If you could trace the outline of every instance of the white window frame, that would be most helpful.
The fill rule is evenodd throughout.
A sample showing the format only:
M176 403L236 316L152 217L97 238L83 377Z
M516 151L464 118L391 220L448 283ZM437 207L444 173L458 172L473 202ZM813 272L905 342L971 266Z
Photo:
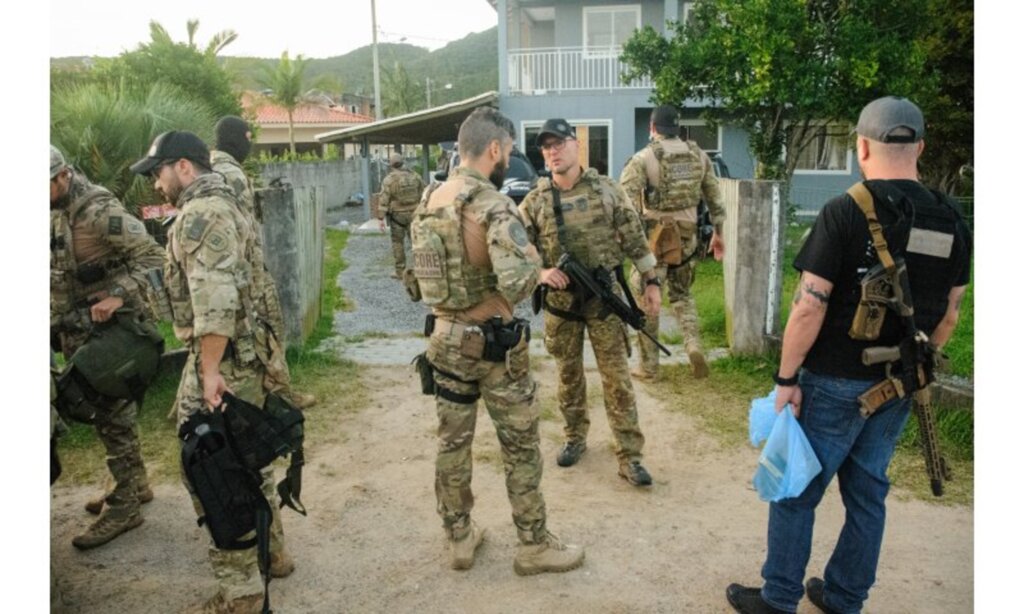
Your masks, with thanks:
M681 1L680 4L682 11L681 10L680 23L685 24L688 22L689 16L692 10L694 2L692 1Z
M607 126L608 130L608 176L612 176L614 165L613 127L614 121L611 119L579 119L571 118L566 120L575 130L579 125L594 126ZM526 150L526 128L541 128L546 120L520 120L518 144L519 150L525 154Z
M846 148L846 170L816 169L794 169L794 175L817 176L849 176L853 174L853 150L848 145ZM817 127L824 125L842 126L842 122L834 122L816 121L811 123ZM788 146L784 146L784 160L788 160ZM846 129L853 129L850 125Z
M618 54L615 50L621 50L621 44L617 46L614 45L608 48L600 47L589 47L588 42L588 19L591 14L602 13L629 12L635 13L637 30L641 27L641 4L629 5L584 6L582 12L583 25L581 45L584 59L611 57ZM614 37L614 16L611 23L612 31Z
M707 126L708 122L701 119L681 119L677 122L679 126ZM723 142L723 127L720 123L716 129L717 137L717 146L713 151L720 153L722 152Z

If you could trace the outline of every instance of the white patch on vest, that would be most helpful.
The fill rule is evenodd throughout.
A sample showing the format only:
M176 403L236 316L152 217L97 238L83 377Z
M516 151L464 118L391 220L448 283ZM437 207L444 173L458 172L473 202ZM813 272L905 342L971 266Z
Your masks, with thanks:
M912 228L907 246L908 252L932 256L947 259L950 257L952 248L954 241L954 235L935 231Z

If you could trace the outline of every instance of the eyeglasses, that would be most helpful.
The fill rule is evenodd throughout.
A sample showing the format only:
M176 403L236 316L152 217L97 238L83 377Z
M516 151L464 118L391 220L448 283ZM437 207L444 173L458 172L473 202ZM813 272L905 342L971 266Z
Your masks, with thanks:
M562 151L568 142L576 139L570 138L564 139L553 139L541 144L540 149L543 151Z

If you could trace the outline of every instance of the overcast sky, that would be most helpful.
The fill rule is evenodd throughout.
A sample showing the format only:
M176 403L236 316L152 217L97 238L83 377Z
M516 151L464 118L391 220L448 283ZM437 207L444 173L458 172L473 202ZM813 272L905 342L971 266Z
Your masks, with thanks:
M215 32L230 29L238 33L238 38L225 49L223 55L236 56L277 57L286 49L293 57L299 54L315 59L341 55L372 42L371 0L304 0L297 2L270 2L226 0L176 0L172 2L149 2L137 0L101 0L84 5L78 0L50 0L50 57L95 55L111 57L149 40L149 22L156 19L177 42L187 40L186 21L198 18L197 43L203 47ZM376 8L380 42L399 42L403 36L407 43L434 49L472 33L497 25L497 13L486 0L376 0Z

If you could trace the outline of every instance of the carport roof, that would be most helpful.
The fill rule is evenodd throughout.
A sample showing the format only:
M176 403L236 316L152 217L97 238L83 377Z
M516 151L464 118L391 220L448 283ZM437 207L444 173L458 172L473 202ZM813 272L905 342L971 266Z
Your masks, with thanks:
M359 140L365 137L372 144L427 144L457 140L459 124L475 109L482 106L494 106L499 98L497 92L491 91L468 99L379 121L317 134L315 138L322 143Z

